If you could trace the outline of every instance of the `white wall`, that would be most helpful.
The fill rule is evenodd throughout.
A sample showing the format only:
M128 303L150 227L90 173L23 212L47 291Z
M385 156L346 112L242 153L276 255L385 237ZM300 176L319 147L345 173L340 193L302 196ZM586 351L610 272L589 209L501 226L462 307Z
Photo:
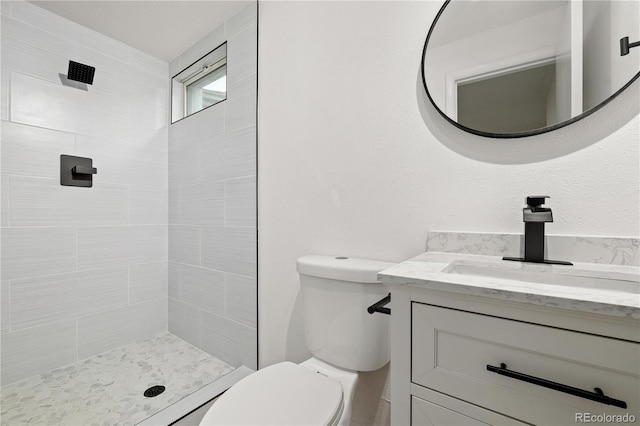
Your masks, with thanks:
M2 162L2 296L2 383L7 384L167 330L167 80L168 64L24 1L2 1L2 112L1 116ZM59 158L61 154L91 157L98 171L91 188L60 186ZM62 85L59 74L66 76L69 59L96 66L94 84L83 90Z
M493 140L462 133L439 116L426 98L419 74L422 48L430 23L441 5L440 1L395 2L262 2L260 8L259 45L259 283L259 347L262 367L286 359L299 361L308 356L303 335L298 278L295 269L295 258L307 254L335 254L393 261L400 261L423 252L428 230L500 232L523 232L521 209L526 195L548 193L555 220L547 229L550 234L638 237L640 231L639 166L639 122L640 96L638 83L597 113L569 127L543 135L515 140Z

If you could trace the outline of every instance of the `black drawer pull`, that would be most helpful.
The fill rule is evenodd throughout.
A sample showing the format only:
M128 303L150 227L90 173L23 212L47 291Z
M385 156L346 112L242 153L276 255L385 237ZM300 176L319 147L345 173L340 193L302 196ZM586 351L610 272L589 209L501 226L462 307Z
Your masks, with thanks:
M385 306L390 302L391 298L390 292L387 296L367 308L368 313L371 314L377 312L389 315L391 315L391 309L389 308L383 307Z
M530 383L583 398L609 405L627 409L626 402L605 396L603 392L600 388L594 388L594 392L592 392L555 382L514 371L508 370L506 364L502 363L501 362L500 367L489 365L485 366L487 370L505 376Z

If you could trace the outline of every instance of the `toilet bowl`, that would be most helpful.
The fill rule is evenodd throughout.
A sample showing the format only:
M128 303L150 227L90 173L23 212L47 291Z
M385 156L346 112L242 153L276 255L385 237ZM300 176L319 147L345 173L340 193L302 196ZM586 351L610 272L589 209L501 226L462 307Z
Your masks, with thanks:
M388 289L377 280L377 272L394 264L379 261L323 256L303 256L297 262L303 299L307 345L313 356L300 364L282 362L259 370L236 383L213 404L201 421L200 425L349 425L353 397L358 380L358 371L372 371L383 367L389 361L388 319L386 315L369 315L365 309L386 295Z

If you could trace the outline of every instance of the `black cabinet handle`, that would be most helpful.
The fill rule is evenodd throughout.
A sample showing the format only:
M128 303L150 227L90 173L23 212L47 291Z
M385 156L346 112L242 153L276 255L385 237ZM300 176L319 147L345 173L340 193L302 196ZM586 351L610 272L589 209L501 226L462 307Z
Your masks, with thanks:
M387 296L367 308L368 313L371 314L378 312L389 315L391 314L391 309L383 306L387 305L390 301L391 300L391 296L390 292Z
M603 392L600 388L594 388L594 392L592 392L555 382L514 371L508 370L506 364L502 363L501 362L500 367L489 365L485 366L487 370L505 376L530 383L590 400L622 408L627 408L626 402L605 396Z

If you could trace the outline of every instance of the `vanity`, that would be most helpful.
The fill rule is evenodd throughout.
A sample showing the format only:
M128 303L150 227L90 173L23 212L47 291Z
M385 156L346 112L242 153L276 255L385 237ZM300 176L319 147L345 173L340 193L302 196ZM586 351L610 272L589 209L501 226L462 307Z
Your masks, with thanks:
M382 271L379 276L391 289L391 393L393 425L571 425L579 423L620 424L640 421L640 269L637 265L638 241L629 239L583 239L549 236L549 248L557 258L564 252L575 252L572 266L503 261L501 255L516 254L521 250L520 235L505 235L431 233L425 253Z

